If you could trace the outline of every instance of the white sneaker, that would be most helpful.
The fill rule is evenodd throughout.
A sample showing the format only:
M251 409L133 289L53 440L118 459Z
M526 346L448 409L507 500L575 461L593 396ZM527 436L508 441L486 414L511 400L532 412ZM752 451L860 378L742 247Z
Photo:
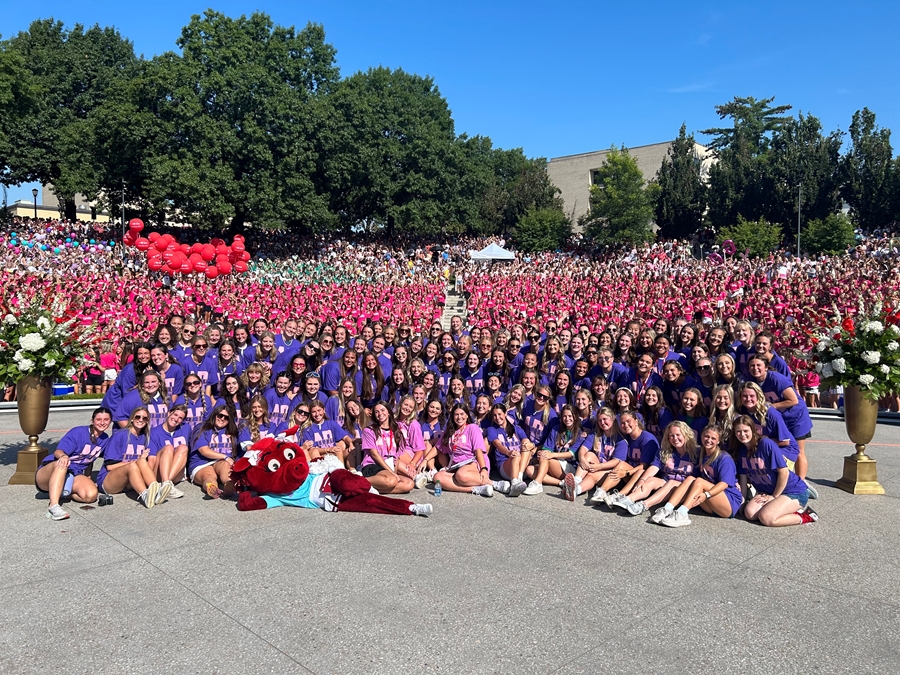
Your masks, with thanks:
M164 481L160 486L159 491L156 497L155 501L155 505L159 505L166 501L171 492L172 488L174 487L171 481Z
M602 487L597 487L589 501L592 504L597 504L604 503L608 495L608 494Z
M509 481L502 480L500 481L493 481L492 484L493 490L494 490L503 494L509 494L511 489L511 485Z
M527 488L527 484L523 480L514 479L511 483L509 494L510 497L517 497L523 494Z
M419 516L426 517L430 516L433 512L433 505L429 503L425 503L421 504L413 504L411 508L412 513Z
M646 504L642 501L634 502L629 500L630 503L627 507L628 512L632 515L635 516L643 514L647 509Z
M54 504L48 508L46 515L47 518L56 521L64 520L70 518L70 514L66 511L58 504Z
M574 502L576 485L574 475L570 473L565 476L562 486L563 495L566 500Z
M414 484L417 489L425 489L428 479L426 473L420 473L415 476Z
M489 498L493 496L493 486L489 484L483 485L476 486L472 488L472 493L478 495L484 496Z
M544 492L543 485L536 481L532 480L527 486L523 493L530 496L540 494Z
M184 497L184 493L176 487L173 484L169 492L169 498L175 499L179 499Z
M661 524L665 526L674 528L686 526L691 524L691 520L687 514L679 511L675 511L664 519Z
M611 508L618 502L621 497L620 493L616 489L603 495L603 500L607 507Z
M634 506L634 502L629 498L627 496L619 495L612 505L627 511Z
M662 523L665 518L670 515L674 511L670 511L663 507L659 507L653 514L650 519L652 523L658 524Z

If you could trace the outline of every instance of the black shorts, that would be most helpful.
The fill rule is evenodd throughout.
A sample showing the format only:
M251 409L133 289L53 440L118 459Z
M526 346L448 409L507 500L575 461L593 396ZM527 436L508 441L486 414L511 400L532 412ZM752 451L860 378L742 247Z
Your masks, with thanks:
M368 478L372 477L385 470L376 464L371 464L362 468L361 471L363 477Z
M85 383L90 386L99 386L103 384L104 378L102 373L97 374L91 373L86 373Z
M812 435L811 430L810 432L802 436L795 437L795 440L799 441L808 439L812 437Z

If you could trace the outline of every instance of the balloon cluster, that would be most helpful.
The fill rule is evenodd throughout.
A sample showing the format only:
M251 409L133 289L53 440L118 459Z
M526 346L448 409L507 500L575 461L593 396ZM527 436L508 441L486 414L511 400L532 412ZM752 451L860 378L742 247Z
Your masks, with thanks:
M105 241L99 240L81 241L73 235L64 239L52 239L53 228L47 228L47 234L42 233L25 233L11 232L8 238L0 233L0 247L4 246L17 254L23 254L26 250L37 249L58 255L69 249L92 253L105 251L109 252L113 250L114 241ZM26 236L32 238L26 240Z
M221 275L242 274L248 271L248 262L251 256L245 249L244 238L236 234L230 247L221 238L214 238L207 243L196 243L192 244L180 243L170 234L161 234L152 231L146 238L139 235L144 228L142 219L135 218L129 221L129 229L123 240L125 245L134 247L147 253L148 266L151 271L162 271L170 274L177 273L188 275L193 273L203 274L209 279L214 279Z

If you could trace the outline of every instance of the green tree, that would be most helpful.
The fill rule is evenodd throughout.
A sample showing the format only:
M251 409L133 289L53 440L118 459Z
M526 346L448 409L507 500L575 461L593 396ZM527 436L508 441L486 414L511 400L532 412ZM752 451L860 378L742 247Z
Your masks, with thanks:
M723 105L715 106L715 110L720 119L730 118L734 121L732 127L711 128L699 132L714 137L708 145L709 149L718 152L734 144L740 135L742 141L751 145L753 155L762 154L767 148L771 133L777 131L791 118L782 114L791 109L791 105L770 106L775 97L759 100L752 97L737 97Z
M797 119L788 119L773 135L769 151L764 157L762 174L766 198L762 203L762 209L767 221L783 224L794 239L798 203L798 188L802 183L801 208L801 222L807 222L814 219L823 220L839 211L841 206L840 193L840 149L842 141L842 132L836 130L827 136L823 134L820 121L812 115L804 116L800 114Z
M897 214L893 209L894 165L889 129L879 128L876 124L875 113L866 108L853 114L849 132L852 145L842 161L843 195L851 209L851 216L860 227L867 228L881 227L890 223Z
M3 51L16 55L4 57L5 68L9 68L13 58L27 69L22 84L12 91L13 113L0 115L0 161L4 183L8 185L29 182L51 183L67 218L75 220L75 193L93 197L98 193L98 165L92 154L94 127L90 119L96 109L104 103L111 88L129 75L136 61L132 45L113 28L96 25L86 30L80 23L67 30L61 22L47 19L33 22L27 32L21 32L4 44ZM25 86L31 91L30 95L23 92Z
M481 210L482 218L489 224L494 232L509 233L525 214L536 209L555 208L562 210L562 203L559 197L559 190L552 184L547 173L545 158L527 158L521 148L509 150L494 149L488 159L492 170L492 176L489 184L483 192Z
M595 184L591 187L590 210L578 220L584 228L586 237L600 243L627 243L632 244L652 240L655 236L651 226L658 189L656 183L647 184L635 160L624 146L620 150L612 147L606 156L604 164L595 172Z
M661 165L657 177L659 192L655 210L656 222L660 229L662 236L674 238L688 238L701 227L707 204L706 187L702 179L702 161L695 148L694 136L686 134L686 125L682 124L678 136L673 143Z
M519 250L526 252L556 250L562 247L571 234L571 224L568 217L559 207L530 208L520 219L512 233L512 241Z
M400 69L374 68L364 73L359 72L343 80L328 98L324 117L330 125L321 139L322 188L330 197L331 210L337 214L345 228L371 222L393 231L435 232L446 226L461 223L459 203L455 200L478 144L474 142L468 147L457 143L449 107L431 78L406 73Z
M742 216L738 216L736 225L721 228L718 238L720 244L728 239L733 240L736 248L739 253L749 250L749 257L760 257L768 255L780 247L782 239L782 231L779 225L770 223L763 219L755 221L745 220Z
M194 15L177 40L182 55L169 52L156 58L143 76L135 95L138 109L153 111L154 121L145 120L140 127L152 136L144 198L155 205L167 204L197 224L220 227L228 223L237 230L247 221L259 227L278 227L293 220L314 223L328 219L327 199L317 193L313 179L317 158L311 142L318 122L314 100L325 95L338 80L334 48L326 42L323 27L311 23L298 32L292 27L277 26L262 12L234 19L208 9L203 16ZM132 143L140 134L128 136L126 127L124 138Z
M833 255L844 253L855 241L855 236L853 224L848 217L841 213L829 214L825 219L816 219L809 221L803 231L801 242L801 247L807 252L814 255L822 253Z

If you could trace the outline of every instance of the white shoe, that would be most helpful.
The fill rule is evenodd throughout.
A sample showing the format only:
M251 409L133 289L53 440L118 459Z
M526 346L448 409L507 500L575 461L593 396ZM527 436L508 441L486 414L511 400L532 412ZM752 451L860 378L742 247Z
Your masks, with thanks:
M613 490L612 492L608 492L603 494L602 498L607 507L611 508L617 503L621 496L617 490Z
M502 480L500 481L493 481L492 484L493 490L494 490L503 494L509 494L511 489L511 485L509 481Z
M176 487L173 484L169 492L169 498L175 499L179 499L184 497L184 493Z
M575 478L573 474L570 473L565 476L563 484L561 486L564 498L568 501L574 501L576 495L575 493L576 487Z
M139 500L149 509L155 505L160 486L159 483L154 481L139 496Z
M492 485L488 484L486 485L482 485L476 486L472 488L472 493L478 495L484 496L489 498L493 496L493 489Z
M679 527L687 526L691 524L691 520L687 514L679 511L675 511L664 519L661 524L665 526L674 528Z
M63 509L59 504L54 504L48 508L46 515L47 518L56 521L64 520L70 518L70 514Z
M414 481L414 486L418 489L425 489L428 479L426 473L420 473L415 476Z
M657 524L661 524L665 518L669 516L673 511L666 510L665 507L659 507L650 518L651 522Z
M514 479L511 483L509 494L510 497L517 497L523 494L527 488L527 484L523 480Z
M599 504L605 502L607 496L607 492L601 487L597 487L594 492L593 496L590 498L589 502L592 504Z
M536 481L532 480L527 486L523 493L528 496L540 494L544 492L543 485Z
M156 497L155 501L155 505L158 505L164 503L170 494L173 487L174 487L171 481L164 481L160 486L159 491Z
M411 508L412 513L419 516L426 517L430 516L433 512L433 505L429 503L425 503L421 504L413 504Z

